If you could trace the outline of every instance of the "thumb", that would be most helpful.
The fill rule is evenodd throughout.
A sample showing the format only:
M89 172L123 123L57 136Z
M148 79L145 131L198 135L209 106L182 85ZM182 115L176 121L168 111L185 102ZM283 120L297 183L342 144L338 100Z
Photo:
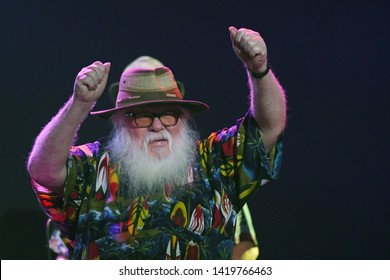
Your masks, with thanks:
M111 64L110 62L107 62L103 64L104 68L104 75L103 79L100 84L101 84L101 86L105 87L108 80L108 78L110 70Z
M237 28L233 27L235 26L230 26L229 29L230 37L232 42L234 42L234 40L236 36L237 32Z
M105 74L106 76L107 74L107 77L110 71L111 63L110 62L106 62L105 64L104 62Z

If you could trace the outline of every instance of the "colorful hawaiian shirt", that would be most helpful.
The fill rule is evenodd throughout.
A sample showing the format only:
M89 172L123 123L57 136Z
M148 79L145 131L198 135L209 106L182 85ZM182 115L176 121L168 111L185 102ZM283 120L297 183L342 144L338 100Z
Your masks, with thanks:
M262 143L261 134L253 118L248 115L237 121L236 125L211 134L207 139L198 142L198 153L196 162L193 167L193 181L184 186L176 188L170 196L164 192L148 197L141 196L131 197L121 196L121 186L115 166L110 160L110 155L101 143L95 142L71 148L68 160L68 173L65 185L65 198L59 196L32 180L31 183L40 204L48 216L59 228L63 237L67 238L73 247L72 256L76 259L231 259L234 242L234 232L237 213L256 190L267 181L276 178L279 172L281 161L281 140L266 154Z

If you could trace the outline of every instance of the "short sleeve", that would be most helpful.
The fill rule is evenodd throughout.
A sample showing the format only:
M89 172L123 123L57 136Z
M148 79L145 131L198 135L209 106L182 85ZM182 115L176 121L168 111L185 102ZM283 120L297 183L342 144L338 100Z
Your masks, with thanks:
M67 160L67 176L64 187L64 197L61 196L52 191L30 178L30 184L37 198L40 205L46 214L61 231L64 235L70 239L73 239L79 213L80 209L83 205L83 201L87 191L92 185L95 179L93 175L93 171L96 167L96 156L99 151L101 145L97 142L74 147L71 147L69 156Z
M202 166L207 174L208 180L212 180L215 185L219 183L229 196L238 211L243 206L254 191L269 181L277 178L281 167L282 147L282 137L279 138L277 142L267 154L265 151L260 130L251 114L247 112L246 116L238 120L236 125L211 134L208 138L200 142L199 146Z
M251 117L248 112L246 117L240 120L237 125L238 127L236 145L236 153L235 155L237 163L237 176L236 178L239 203L241 206L245 204L248 199L249 195L269 181L277 179L280 171L282 160L282 135L267 154L265 150L261 135L261 131L253 117Z

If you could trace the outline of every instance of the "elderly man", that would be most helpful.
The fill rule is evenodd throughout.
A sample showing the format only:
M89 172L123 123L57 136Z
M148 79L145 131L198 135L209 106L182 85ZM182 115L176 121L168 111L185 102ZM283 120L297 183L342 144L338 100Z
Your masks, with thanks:
M280 137L285 127L286 109L284 93L268 65L266 44L258 32L243 28L230 27L229 31L234 51L247 68L250 87L251 104L247 115L230 128L213 133L206 140L198 140L198 135L192 125L191 115L209 108L204 102L184 99L169 68L165 67L147 68L132 68L122 72L115 108L90 113L96 101L104 92L111 64L96 62L82 69L76 78L73 95L60 111L45 127L37 138L28 161L28 170L32 187L45 211L73 246L73 259L231 259L234 242L234 229L237 213L256 190L267 181L277 177L281 159L281 144ZM96 142L78 146L72 146L77 130L89 113L112 121L115 127L107 143Z

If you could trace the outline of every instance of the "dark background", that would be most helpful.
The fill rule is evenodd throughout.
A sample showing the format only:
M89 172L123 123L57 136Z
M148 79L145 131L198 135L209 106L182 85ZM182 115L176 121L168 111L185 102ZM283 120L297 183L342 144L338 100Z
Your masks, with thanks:
M389 152L388 138L389 50L389 1L183 1L0 1L1 56L1 144L2 148L0 210L1 218L0 259L45 259L45 217L28 185L25 162L36 135L71 95L74 79L80 69L96 60L112 62L109 83L117 81L124 67L136 57L147 54L158 58L173 70L177 79L185 83L188 97L208 102L212 110L195 117L203 136L214 130L233 124L247 109L246 73L232 50L228 30L228 26L246 27L259 31L265 39L269 50L269 61L287 93L289 118L284 140L284 158L280 179L264 187L250 202L254 221L260 243L262 259L390 259ZM111 129L108 124L90 117L80 131L78 143L90 142L103 136ZM95 109L110 107L108 95L103 95Z

